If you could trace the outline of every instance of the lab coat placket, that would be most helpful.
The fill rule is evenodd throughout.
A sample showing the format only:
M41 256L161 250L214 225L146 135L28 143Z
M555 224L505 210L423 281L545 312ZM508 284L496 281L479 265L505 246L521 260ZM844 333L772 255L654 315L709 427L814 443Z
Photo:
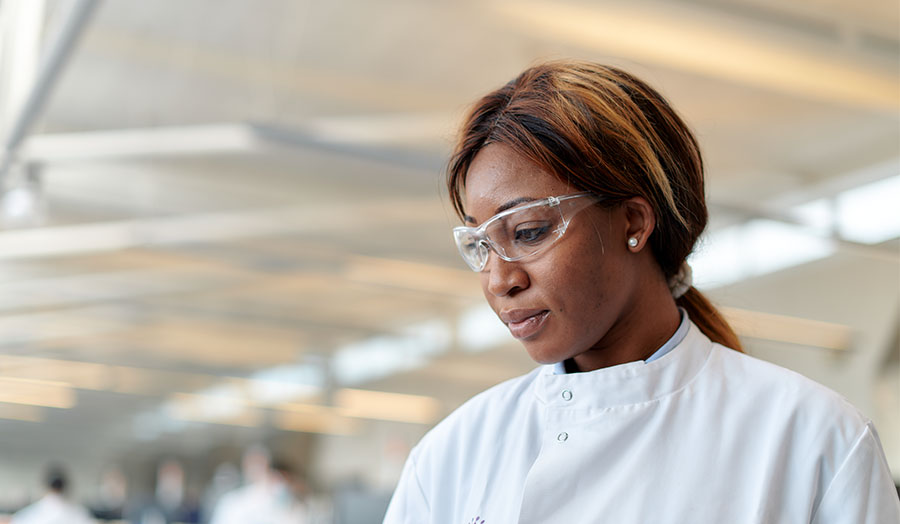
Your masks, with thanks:
M578 458L577 442L585 433L578 428L583 424L584 409L580 409L574 395L573 388L566 383L564 375L556 377L541 377L543 390L536 401L541 407L543 423L541 449L526 478L518 521L521 524L537 524L549 522L553 515L571 494L577 479L565 473L567 465Z

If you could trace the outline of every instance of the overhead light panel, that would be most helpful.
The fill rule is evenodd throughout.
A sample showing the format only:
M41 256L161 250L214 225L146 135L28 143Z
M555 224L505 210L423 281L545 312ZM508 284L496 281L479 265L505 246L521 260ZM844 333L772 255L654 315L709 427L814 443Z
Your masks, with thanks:
M836 215L836 229L841 237L869 244L874 244L900 237L900 175L892 177L847 190L839 194L835 199L834 211Z
M821 235L836 235L842 239L867 244L876 244L900 237L900 213L897 208L900 201L900 174L875 181L866 183L842 191L833 196L821 198L793 206L789 212L801 222L808 225Z
M433 320L405 328L398 334L374 336L336 348L331 366L337 383L341 385L351 385L386 377L404 371L416 369L425 365L432 358L447 351L450 347L452 339L450 327L442 320Z
M76 403L75 392L69 384L52 381L4 377L0 377L0 402L5 403L68 409L74 407Z
M124 157L143 157L167 155L202 154L243 151L253 151L259 147L260 141L253 127L246 124L236 123L232 124L220 124L127 129L120 129L109 131L87 131L74 133L35 135L25 141L22 148L22 157L31 161L48 162L83 160L114 159Z
M431 397L368 390L346 389L337 390L333 397L333 403L337 413L345 416L424 424L429 424L436 421L440 413L440 403Z
M313 413L289 410L291 411L280 411L275 414L273 421L278 428L289 431L326 434L341 436L350 436L358 433L360 429L360 421L326 412L317 412Z
M515 340L494 311L488 305L478 305L466 309L459 315L457 325L457 339L461 348L469 352L481 352L505 344L511 343Z
M892 63L873 65L860 57L847 56L838 46L808 41L792 35L773 37L772 28L755 26L746 21L673 2L624 2L582 3L538 0L490 3L504 19L524 28L529 34L541 35L555 41L583 46L609 56L617 56L789 93L803 98L816 97L875 109L897 111L900 84Z
M260 413L256 410L250 408L235 397L223 391L222 394L193 394L177 393L173 395L163 408L164 413L174 419L185 421L225 424L252 427L259 426L263 421Z
M710 232L688 258L693 269L695 285L699 287L717 287L825 258L836 252L835 242L829 238L822 237L806 227L765 219L756 219Z

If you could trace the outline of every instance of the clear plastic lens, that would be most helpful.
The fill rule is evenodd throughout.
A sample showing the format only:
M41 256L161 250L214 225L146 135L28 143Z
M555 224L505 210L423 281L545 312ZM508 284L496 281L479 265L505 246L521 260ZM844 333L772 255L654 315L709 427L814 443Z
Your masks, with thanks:
M476 232L473 228L455 228L454 234L458 248L465 262L475 271L481 271L487 259L488 253L488 248L479 238Z
M597 197L590 198L590 193L551 197L500 213L477 228L465 227L454 228L454 236L459 250L464 260L474 271L479 272L483 270L489 255L489 249L494 250L503 260L514 261L536 254L550 246L563 235L573 215L596 201Z

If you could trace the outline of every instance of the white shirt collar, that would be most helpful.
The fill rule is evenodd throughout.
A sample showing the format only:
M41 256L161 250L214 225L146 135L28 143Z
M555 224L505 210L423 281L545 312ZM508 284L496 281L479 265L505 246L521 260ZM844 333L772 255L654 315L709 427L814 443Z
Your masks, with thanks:
M687 320L687 331L680 342L676 344L663 356L651 361L636 361L582 373L562 374L553 373L557 365L546 365L540 372L535 384L535 393L539 400L552 407L601 409L650 401L667 395L684 387L699 371L706 361L712 346L710 340L691 322ZM577 391L578 402L572 402L561 395L564 390Z
M679 326L674 334L656 351L648 358L643 362L649 363L660 358L672 350L684 339L688 332L691 323L686 312L683 308L679 307L681 320ZM553 374L567 374L565 367L565 361L551 364L553 370Z

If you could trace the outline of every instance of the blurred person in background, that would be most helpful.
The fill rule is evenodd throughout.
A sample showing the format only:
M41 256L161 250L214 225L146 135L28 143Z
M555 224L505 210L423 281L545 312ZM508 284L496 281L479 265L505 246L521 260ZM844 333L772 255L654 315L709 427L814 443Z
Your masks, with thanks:
M793 372L743 354L738 337L713 305L693 285L686 260L707 223L703 166L697 142L681 119L656 90L620 69L578 60L538 64L478 101L466 119L448 169L448 186L455 209L466 225L453 229L460 255L478 275L488 304L536 362L545 365L476 396L431 430L411 452L385 518L386 524L615 523L757 523L761 522L900 524L900 507L881 445L871 421L836 393Z
M202 497L201 510L201 521L205 524L210 522L216 507L223 496L241 486L241 476L240 472L236 466L229 462L223 462L216 467L214 474Z
M192 501L186 498L184 469L179 461L174 459L167 459L160 462L156 470L153 495L149 497L145 497L130 505L126 512L129 521L133 524L153 524L194 523L199 521L198 511Z
M91 511L96 518L107 520L118 520L122 518L127 498L127 479L121 470L115 465L104 470L101 476L99 484L97 488L97 495L90 507Z
M306 501L308 494L308 487L303 474L286 461L279 459L274 459L271 465L270 474L273 486L273 500L276 507L280 509L280 519L271 521L287 524L292 523L300 523L307 524L309 520L309 509Z
M221 497L210 521L211 524L304 524L308 523L306 506L300 501L297 492L300 480L285 462L278 460L272 461L267 450L261 446L252 446L245 452L242 462L245 484L239 488Z
M33 504L24 508L13 515L10 524L86 524L95 522L89 517L87 510L68 500L66 496L69 487L68 476L65 469L60 465L54 464L47 467L45 475L45 484L48 492L39 500Z

